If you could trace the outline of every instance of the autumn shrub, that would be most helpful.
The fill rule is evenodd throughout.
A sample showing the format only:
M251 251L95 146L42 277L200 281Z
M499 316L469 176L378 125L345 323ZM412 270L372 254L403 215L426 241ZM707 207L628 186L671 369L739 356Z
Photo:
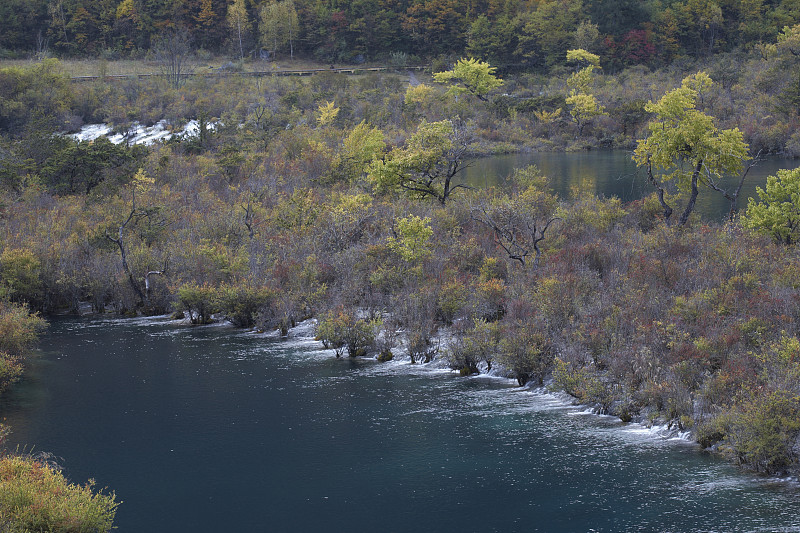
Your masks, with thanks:
M615 398L612 384L604 380L590 368L571 364L556 357L554 361L553 376L553 386L576 398L580 401L589 404L597 404L603 413L607 413ZM623 416L629 416L630 412L626 409Z
M552 347L546 338L533 323L514 323L503 331L502 337L498 342L497 362L512 373L512 377L522 386L531 381L535 381L538 385L542 385L545 377L551 368L554 358Z
M430 363L439 351L439 344L434 337L435 333L435 329L430 325L421 329L410 330L405 332L405 337L406 345L412 364L419 362L426 363Z
M57 131L63 125L71 107L74 96L69 79L64 73L58 60L53 58L49 58L35 64L30 68L21 68L13 67L0 69L0 86L4 95L3 104L0 108L0 132L14 136L19 135L35 121L36 126L51 131Z
M12 383L21 377L23 369L22 361L20 357L9 354L4 352L0 352L0 391L4 390Z
M275 296L274 291L263 287L254 287L247 285L234 285L223 285L218 289L217 296L219 309L231 323L237 327L247 328L255 325L259 315L263 315L269 312L266 308L270 306Z
M13 356L19 356L35 342L40 332L45 326L44 320L37 315L31 315L26 305L10 303L0 299L0 351Z
M189 282L177 288L177 304L178 308L186 312L192 324L207 324L211 322L213 314L220 311L219 288L206 284L201 285L194 282Z
M453 321L459 313L463 310L467 303L468 295L467 289L465 285L460 279L452 279L443 284L437 295L437 317L444 323L448 325L452 325Z
M337 357L341 357L345 352L350 357L355 357L367 355L368 351L374 347L378 329L381 324L380 320L370 320L359 318L354 310L347 309L340 307L325 314L319 319L316 328L316 336L323 344L325 348L334 349Z
M0 526L5 533L20 533L37 531L59 533L99 533L111 531L118 504L114 493L107 494L95 490L93 481L80 485L70 483L55 466L37 457L14 455L1 455L0 460Z
M778 473L797 463L798 457L795 449L800 431L800 398L796 393L784 390L751 390L742 393L734 405L719 422L723 429L725 437L723 450L732 456L737 463L759 472L771 474Z
M431 362L439 350L439 341L436 336L439 325L436 320L437 308L436 289L430 285L421 287L412 287L410 291L397 294L393 307L394 319L402 330L402 336L412 363L421 362L426 363Z
M461 375L467 375L479 373L479 363L485 363L488 371L492 370L492 364L498 348L502 331L497 323L492 323L479 319L463 328L457 328L453 338L446 350L447 360L451 368L459 371Z
M41 261L29 248L13 248L9 247L4 249L0 255L0 280L6 288L12 300L19 302L26 302L35 307L41 307L44 296L44 288L42 280L42 266Z

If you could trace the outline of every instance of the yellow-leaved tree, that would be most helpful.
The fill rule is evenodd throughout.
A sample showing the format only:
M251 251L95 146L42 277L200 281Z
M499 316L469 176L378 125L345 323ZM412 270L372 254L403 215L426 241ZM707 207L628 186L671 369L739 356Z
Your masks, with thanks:
M490 66L488 62L484 62L474 58L466 59L462 58L457 61L452 70L432 74L435 82L452 84L447 93L456 95L468 92L483 101L488 101L487 95L493 90L503 85L504 81L496 76L496 68Z
M578 135L581 135L586 125L595 117L605 115L605 109L589 91L594 71L599 68L599 56L582 49L576 49L567 51L567 61L583 66L566 80L570 90L565 101L569 108L570 115L576 123L578 130Z
M721 189L720 182L723 177L740 173L748 157L748 145L744 142L742 132L736 128L720 130L715 124L714 118L698 109L697 105L700 94L712 86L712 79L703 71L685 78L680 87L668 92L659 101L646 103L645 110L656 116L648 125L649 135L638 143L633 158L639 167L645 168L649 181L656 189L666 223L670 224L674 200L668 199L666 186L668 182L675 183L679 191L688 195L679 220L680 225L685 225L694 209L701 185L722 193L731 200L734 209L746 172L741 177L735 190L731 192Z

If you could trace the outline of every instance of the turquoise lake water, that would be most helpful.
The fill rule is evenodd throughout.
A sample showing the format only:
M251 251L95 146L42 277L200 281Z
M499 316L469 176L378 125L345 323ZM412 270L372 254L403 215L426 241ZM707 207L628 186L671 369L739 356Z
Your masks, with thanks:
M0 413L14 429L12 444L55 453L72 481L96 478L98 485L111 487L123 502L116 517L120 532L319 532L492 532L707 532L800 531L800 489L796 483L755 478L679 439L666 439L643 427L589 414L543 391L518 389L510 381L487 377L463 378L434 365L410 365L406 359L388 363L336 358L311 339L309 325L300 326L289 339L277 339L220 326L192 327L160 319L113 320L61 319L51 324L27 378L2 399Z
M573 187L607 197L615 196L626 202L639 199L654 192L654 188L648 183L646 175L631 159L631 152L617 151L596 151L569 153L525 153L494 156L470 161L460 177L463 182L477 186L501 186L514 169L534 164L549 178L551 187L563 198L570 198ZM795 168L800 165L800 160L775 157L767 157L760 161L748 171L738 202L739 210L745 210L749 196L757 198L756 187L763 187L767 177L780 169ZM728 215L729 203L721 194L701 186L696 211L706 219L722 219ZM726 188L738 183L737 176L723 182Z

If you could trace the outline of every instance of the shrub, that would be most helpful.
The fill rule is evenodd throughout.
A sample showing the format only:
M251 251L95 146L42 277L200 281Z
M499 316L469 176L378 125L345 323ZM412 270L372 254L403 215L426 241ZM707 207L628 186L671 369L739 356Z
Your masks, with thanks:
M93 491L93 480L82 486L69 483L55 467L39 459L29 456L7 455L0 458L0 522L2 530L10 533L36 531L62 533L107 532L111 530L119 502L115 502L115 495Z
M334 349L337 358L342 356L345 352L351 357L364 356L375 346L376 332L382 322L378 320L367 320L357 317L355 312L341 307L337 310L328 312L319 320L316 330L317 339L322 341L324 347Z
M0 278L3 284L8 288L11 299L15 301L26 302L37 308L41 305L43 298L43 285L41 280L42 270L41 262L32 251L26 248L19 249L5 248L0 256Z
M37 315L29 314L27 306L0 301L0 351L15 356L19 355L36 341L39 333L45 326L44 320Z
M276 295L269 289L261 287L237 286L222 286L218 291L218 301L219 309L231 323L237 327L247 328L254 326L259 315L263 315L265 310L269 305Z
M780 472L797 461L794 445L800 433L800 398L795 394L782 390L768 392L756 391L739 399L736 405L727 413L722 422L726 438L726 449L737 463L748 467L758 472L772 474Z
M602 413L607 413L614 399L613 393L609 384L604 381L586 367L575 368L570 364L556 358L553 373L554 385L582 402L599 404ZM623 421L630 421L630 406L626 406L621 415Z
M539 385L543 384L545 375L552 365L553 361L553 354L551 348L543 335L535 330L532 324L516 324L505 333L499 344L499 349L497 357L499 363L510 370L521 387L531 380L536 380Z
M22 362L19 357L13 356L4 352L0 352L0 391L2 391L21 376L22 372Z
M472 328L457 336L448 348L447 355L450 367L455 370L459 370L462 375L479 373L478 364L484 360L487 364L487 371L491 370L493 356L500 341L501 330L496 323L490 323L484 320L478 320Z
M192 324L209 324L212 320L212 314L220 311L219 302L219 292L217 288L205 284L199 285L193 281L182 286L178 290L178 302L179 308L184 309L189 315L190 320Z

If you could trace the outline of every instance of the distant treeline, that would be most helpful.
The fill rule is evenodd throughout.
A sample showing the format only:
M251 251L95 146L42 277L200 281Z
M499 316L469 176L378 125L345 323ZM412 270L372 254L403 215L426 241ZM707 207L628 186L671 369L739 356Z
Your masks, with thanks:
M740 48L751 48L763 42L773 42L783 27L800 23L800 6L795 0L492 0L360 0L348 2L331 0L48 0L8 0L0 3L0 52L9 57L51 52L64 56L140 57L146 54L165 30L185 28L195 48L214 53L228 52L237 57L268 50L282 56L297 55L318 60L344 62L393 58L402 61L413 56L429 58L441 55L474 55L498 64L543 70L563 63L566 50L579 47L601 55L605 70L640 64L658 67L683 57L696 58Z

